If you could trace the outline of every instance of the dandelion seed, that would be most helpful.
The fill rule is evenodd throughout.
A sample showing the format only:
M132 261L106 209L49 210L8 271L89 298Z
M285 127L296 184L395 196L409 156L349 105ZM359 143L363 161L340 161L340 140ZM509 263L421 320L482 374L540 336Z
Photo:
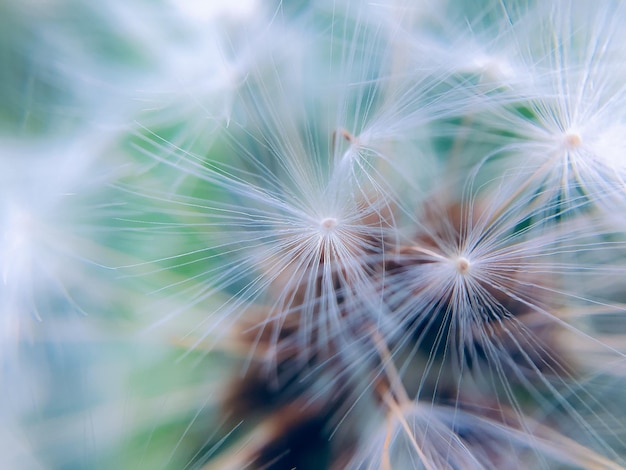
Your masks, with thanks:
M509 92L491 100L483 100L486 112L477 119L481 122L478 134L489 128L484 138L496 142L493 152L494 157L506 157L510 167L520 170L520 180L540 188L544 185L553 189L544 193L545 197L561 199L566 206L580 194L586 194L590 201L608 207L623 204L624 166L615 156L618 148L623 148L622 129L622 104L624 92L621 52L618 45L621 41L616 20L622 13L618 4L615 11L609 7L597 8L585 3L578 10L566 1L551 8L539 9L540 17L526 20L527 29L516 28L512 41L517 55L536 76L531 87L512 86Z
M96 220L92 219L90 225L85 214L90 208L86 192L104 190L108 175L95 175L86 182L84 173L93 163L95 156L83 155L85 140L62 146L68 154L60 154L56 142L28 146L4 141L3 148L11 153L1 162L3 207L0 229L2 244L0 248L0 289L2 301L2 320L8 327L4 329L3 350L7 351L27 338L33 323L59 320L64 311L83 314L82 302L89 298L88 289L77 290L90 266L97 266L107 250L94 240L98 230ZM89 139L90 148L96 149L95 139ZM52 311L48 311L51 304L58 306ZM85 198L83 206L80 201L81 196Z
M1 146L34 158L0 162L4 213L0 221L0 289L4 338L22 337L27 318L41 321L116 300L134 321L144 311L185 360L197 361L197 370L182 372L195 381L214 370L231 369L214 403L203 387L167 391L171 412L145 436L142 422L126 442L146 442L140 466L203 468L281 467L350 468L620 468L624 461L623 423L614 403L623 383L623 335L609 334L623 313L624 237L616 215L624 202L624 60L621 3L483 1L471 7L453 0L430 5L393 0L365 4L353 1L198 4L176 0L161 2L161 7L112 1L101 9L65 0L54 3L60 19L75 6L89 19L90 35L76 21L42 21L33 44L42 43L60 65L41 59L53 89L71 77L71 107L44 107L56 117L70 109L102 127L134 121L133 129L114 133L91 132L79 117L65 123L85 136L75 147L55 141L47 151ZM118 293L112 278L86 277L87 263L104 259L123 277L151 287L148 295ZM129 170L99 175L103 155L126 158ZM85 194L95 194L97 212L111 224L97 228ZM144 363L131 359L140 387L152 390L153 380L141 379ZM171 433L171 422L183 423L179 433ZM122 203L112 206L108 198L114 194Z
M296 150L301 144L298 140L270 143L281 153L270 156L267 163L253 161L265 176L278 182L278 174L273 174L269 166L277 162L284 179L275 188L266 188L263 181L255 182L253 174L226 167L226 174L216 165L214 170L196 164L190 156L162 162L177 166L183 161L193 177L203 179L221 192L223 199L211 201L168 197L175 214L193 205L211 208L208 214L198 213L195 227L208 229L207 233L221 252L210 246L199 246L197 252L206 255L190 262L200 268L206 259L223 260L220 269L199 270L197 277L205 282L188 299L185 305L189 308L232 286L238 286L239 294L228 301L214 313L212 323L203 335L212 335L216 328L226 329L239 317L244 318L248 310L264 304L268 309L261 324L273 332L274 342L280 347L281 330L294 322L299 323L298 335L303 362L321 351L330 351L330 344L350 342L350 331L358 321L345 315L345 309L363 301L358 297L373 295L367 287L369 266L381 254L388 227L385 217L387 201L373 198L382 190L375 187L371 188L367 169L361 169L359 160L340 160L327 177L320 174L315 161L299 160L296 155L311 155L312 151ZM165 224L153 228L161 230L175 229L176 225ZM172 257L183 261L186 252ZM238 209L243 200L246 210Z
M519 460L543 468L548 468L552 465L578 466L583 465L593 468L620 468L602 456L577 445L565 437L534 422L534 435L527 434L511 414L502 422L475 411L468 411L458 407L437 406L420 402L403 406L393 405L389 418L390 426L388 430L381 426L382 430L372 437L351 463L350 468L422 468L426 469L447 468L517 468Z

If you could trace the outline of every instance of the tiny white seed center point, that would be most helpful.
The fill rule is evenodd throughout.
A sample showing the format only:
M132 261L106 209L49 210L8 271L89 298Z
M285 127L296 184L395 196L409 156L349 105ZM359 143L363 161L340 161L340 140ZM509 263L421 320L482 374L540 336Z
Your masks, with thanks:
M574 149L580 147L582 144L582 137L577 133L572 131L568 131L565 135L564 140L565 146L570 149Z
M329 232L327 231L331 231L337 226L338 222L339 221L335 218L331 217L327 217L327 218L322 219L320 223L320 228L324 231Z
M455 266L459 274L464 275L466 275L469 271L470 267L470 263L468 259L462 256L457 258L455 262Z

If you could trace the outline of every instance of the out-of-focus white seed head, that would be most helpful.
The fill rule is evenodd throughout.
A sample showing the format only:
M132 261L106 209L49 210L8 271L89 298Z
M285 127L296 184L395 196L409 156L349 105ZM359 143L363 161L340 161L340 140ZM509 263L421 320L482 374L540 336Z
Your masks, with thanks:
M189 21L194 22L207 22L223 16L231 18L245 18L255 14L258 10L259 0L242 0L235 2L205 1L191 0L171 0L172 5Z

